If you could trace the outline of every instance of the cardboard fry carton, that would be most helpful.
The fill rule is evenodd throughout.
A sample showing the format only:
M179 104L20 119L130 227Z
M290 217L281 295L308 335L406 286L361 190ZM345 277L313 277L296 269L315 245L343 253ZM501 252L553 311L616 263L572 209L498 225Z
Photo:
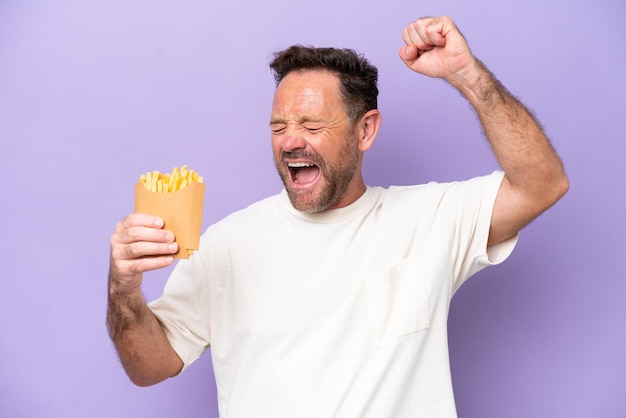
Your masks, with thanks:
M173 257L187 260L193 251L199 249L199 244L202 224L205 184L194 182L180 190L166 193L159 193L148 190L142 183L138 182L135 186L135 196L134 209L136 213L143 213L161 217L164 221L164 228L174 233L175 239L179 246L179 250Z

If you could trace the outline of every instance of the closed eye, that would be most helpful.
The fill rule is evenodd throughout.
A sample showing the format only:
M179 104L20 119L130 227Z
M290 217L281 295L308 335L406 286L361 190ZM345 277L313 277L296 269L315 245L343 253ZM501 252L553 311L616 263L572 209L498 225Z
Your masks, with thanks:
M271 123L270 128L273 134L279 134L285 130L286 129L286 125L280 124L272 124Z
M318 125L308 124L303 124L303 127L309 131L309 132L314 133L322 130L322 127Z

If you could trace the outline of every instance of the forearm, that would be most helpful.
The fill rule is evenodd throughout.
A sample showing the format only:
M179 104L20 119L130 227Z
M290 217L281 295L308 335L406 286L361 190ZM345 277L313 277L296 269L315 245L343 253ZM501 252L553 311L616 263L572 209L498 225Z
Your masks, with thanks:
M406 45L400 51L400 56L408 67L420 74L445 79L467 99L476 112L491 147L505 175L497 194L493 209L489 234L488 245L494 245L513 236L536 217L555 203L567 192L569 185L560 159L545 135L540 125L526 108L502 86L482 63L473 56L465 39L450 18L445 16L437 18L421 18L409 25L402 33Z
M120 290L116 283L115 277L110 274L107 319L107 325L110 336L115 345L122 364L132 382L140 386L148 386L159 382L178 373L182 367L182 362L171 346L158 320L146 304L140 289L130 292Z
M518 191L535 196L543 196L550 202L554 197L545 195L553 191L560 198L560 192L566 179L561 161L539 124L525 106L509 93L481 62L477 60L474 68L464 80L459 80L453 85L460 91L473 107L482 125L484 132L499 163L506 174L507 180Z

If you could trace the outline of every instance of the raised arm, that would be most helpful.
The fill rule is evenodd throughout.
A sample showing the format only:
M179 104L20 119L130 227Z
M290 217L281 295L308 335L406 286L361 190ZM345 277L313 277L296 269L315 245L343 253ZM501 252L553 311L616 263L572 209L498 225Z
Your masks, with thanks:
M525 226L559 200L568 190L568 180L559 157L546 137L540 125L524 105L511 94L471 52L465 39L449 17L419 19L403 30L403 39L406 45L400 49L400 56L407 66L420 74L445 79L467 99L475 111L482 125L485 134L500 165L506 173L494 206L488 244L493 245L513 236Z
M146 304L141 289L142 278L144 272L168 266L174 262L171 254L178 250L172 234L163 229L163 220L149 215L134 214L128 216L117 225L115 232L111 238L111 247L107 320L109 334L116 347L121 361L131 381L140 386L148 386L159 382L178 373L184 364L171 346L158 320Z

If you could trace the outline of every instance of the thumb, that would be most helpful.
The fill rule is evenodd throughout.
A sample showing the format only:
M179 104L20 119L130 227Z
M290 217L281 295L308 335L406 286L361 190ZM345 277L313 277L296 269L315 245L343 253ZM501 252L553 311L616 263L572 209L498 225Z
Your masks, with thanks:
M416 45L412 44L408 45L401 46L399 53L399 57L405 62L405 64L409 66L413 64L419 55L419 51Z

